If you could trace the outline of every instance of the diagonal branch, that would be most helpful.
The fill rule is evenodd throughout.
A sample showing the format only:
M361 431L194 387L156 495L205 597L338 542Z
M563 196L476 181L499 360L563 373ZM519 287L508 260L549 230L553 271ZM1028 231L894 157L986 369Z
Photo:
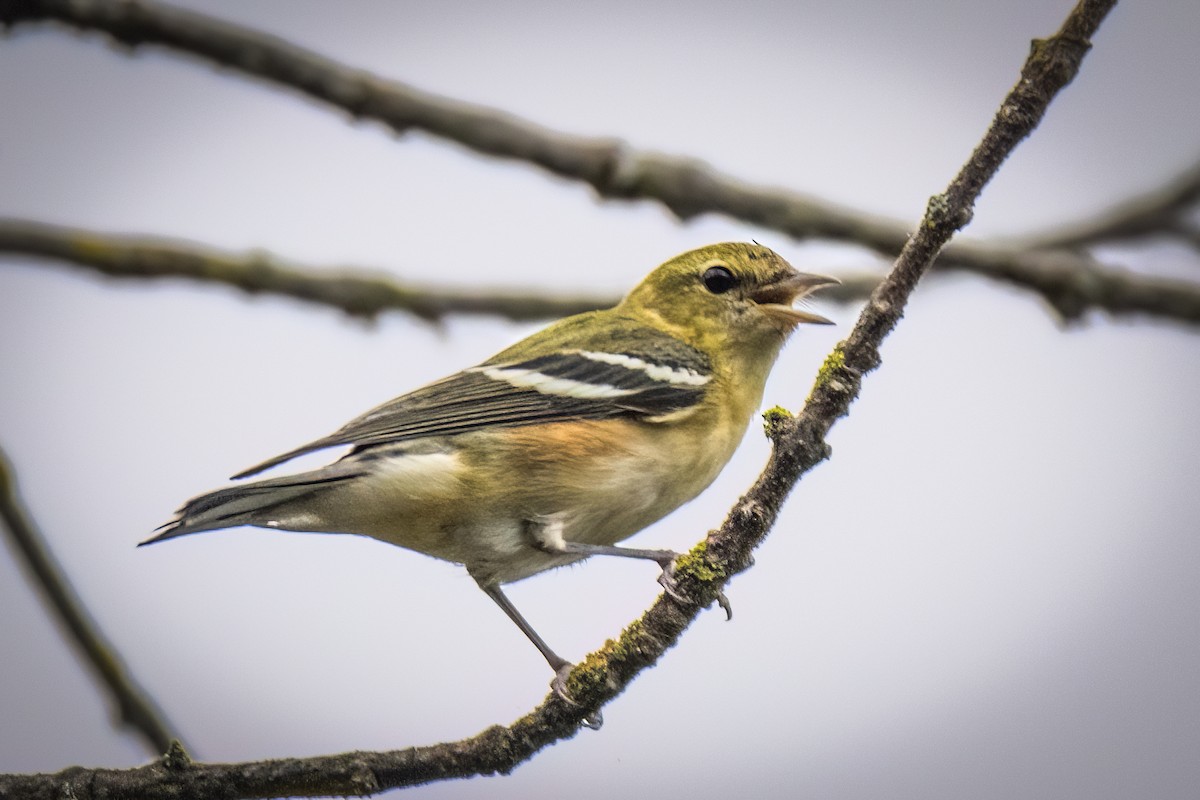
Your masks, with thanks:
M681 219L714 212L786 234L796 239L820 238L862 245L892 259L910 236L906 225L777 187L756 186L726 175L697 159L636 150L616 137L586 137L557 132L497 109L456 101L346 65L271 35L206 15L145 0L0 0L0 23L12 26L49 21L83 30L100 31L130 49L147 44L166 47L306 95L354 117L379 121L398 132L416 128L489 156L528 162L553 174L589 184L602 199L658 201ZM1116 314L1146 314L1200 323L1200 288L1187 282L1143 277L1114 268L1104 268L1077 250L1080 245L1158 233L1197 243L1200 233L1164 210L1196 205L1198 174L1194 169L1145 205L1133 203L1065 235L1046 234L1000 247L963 242L947 246L938 262L939 269L960 269L1040 293L1065 320L1075 320L1094 308Z
M137 733L154 753L165 752L178 737L153 701L128 672L111 643L107 641L75 592L19 497L14 471L4 452L0 449L0 521L7 530L17 555L54 610L66 633L86 658L116 702L119 722ZM10 796L4 789L0 778L0 797Z
M401 283L382 273L344 269L320 271L289 265L265 253L236 255L177 240L156 239L140 236L121 236L18 219L0 218L0 253L31 255L88 267L110 277L129 279L178 278L225 284L251 294L266 293L286 296L339 309L350 315L370 319L387 310L404 310L428 321L438 321L448 314L493 314L516 320L534 320L568 315L614 305L616 298L584 295L552 297L545 294L439 288Z
M901 317L907 299L944 244L970 220L976 198L1010 152L1037 126L1052 98L1075 76L1095 30L1116 0L1081 0L1054 37L1037 41L1017 83L998 112L982 142L947 190L931 199L924 219L882 285L875 291L847 339L830 355L800 416L768 414L768 431L775 445L767 468L718 529L677 563L679 586L698 603L683 603L664 595L616 640L590 656L571 674L569 689L579 706L570 706L553 694L539 707L509 727L495 726L460 742L397 751L268 761L244 764L195 764L178 757L133 770L70 770L58 775L0 776L0 793L20 793L31 800L65 795L162 797L197 796L229 798L289 795L358 795L448 778L509 772L546 745L575 735L580 722L623 691L635 675L658 660L733 575L748 568L752 549L767 535L797 478L830 455L824 436L857 395L863 375L880 365L879 346Z

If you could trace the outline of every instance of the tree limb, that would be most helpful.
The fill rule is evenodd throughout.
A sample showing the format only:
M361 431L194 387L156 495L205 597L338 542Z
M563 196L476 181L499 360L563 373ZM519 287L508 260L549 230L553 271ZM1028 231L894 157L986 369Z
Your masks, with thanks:
M941 258L936 262L935 272L949 268L974 273L1040 295L1065 322L1079 321L1088 311L1103 311L1114 316L1149 316L1181 322L1194 326L1200 323L1200 283L1172 278L1140 274L1124 269L1103 265L1085 251L1064 248L1026 249L973 243L965 243L955 250L955 261L948 262Z
M0 0L0 24L14 26L48 21L105 34L130 50L146 44L163 46L295 91L358 118L376 120L401 133L415 127L486 155L531 163L557 176L586 182L604 199L658 201L683 220L705 213L717 213L787 234L796 239L820 238L862 245L892 259L910 235L906 225L780 188L753 185L721 173L697 159L636 150L618 138L577 136L554 131L500 110L449 99L336 61L271 35L195 12L145 0ZM1200 321L1200 286L1177 280L1144 277L1115 268L1105 268L1077 249L1084 244L1157 234L1179 238L1200 248L1200 233L1175 213L1198 199L1199 166L1145 204L1132 203L1066 233L1041 235L1001 247L959 242L944 249L937 267L964 270L1040 293L1065 320L1076 320L1093 308L1116 314L1148 314L1196 324Z
M108 642L74 590L20 498L14 470L4 452L0 448L0 517L21 562L54 611L65 633L87 660L115 701L118 722L139 735L153 753L164 753L178 737L154 702L129 673L113 646ZM0 775L0 797L10 797L4 787L4 777Z
M196 764L170 754L160 762L132 770L68 770L56 775L0 776L0 795L9 792L30 798L137 796L143 798L359 795L447 778L508 772L546 745L575 735L581 722L623 691L635 675L658 660L733 575L749 567L750 553L772 528L783 502L801 475L830 455L824 437L857 395L863 375L880 365L879 346L901 317L907 299L944 244L970 220L977 195L1017 144L1037 126L1053 96L1075 76L1094 32L1116 0L1081 0L1054 37L1036 41L1018 82L1003 103L985 137L945 192L931 198L925 217L883 283L875 290L847 339L829 357L802 412L796 418L784 413L768 413L768 431L774 446L767 468L718 529L677 562L678 587L696 603L683 603L665 594L618 638L591 655L571 674L568 689L579 705L571 706L552 693L543 704L507 728L496 726L459 742L395 751L233 764Z
M1200 226L1188 221L1187 212L1195 210L1200 203L1200 160L1163 186L1122 203L1096 218L1077 225L1063 227L1051 234L1031 239L1028 244L1033 248L1077 248L1090 245L1156 236L1178 239L1200 252Z
M442 289L404 284L384 274L345 269L320 271L291 266L266 253L235 255L187 242L139 236L121 236L18 219L0 218L0 253L31 255L94 269L107 276L126 279L179 278L225 284L251 294L271 293L336 308L350 315L371 319L384 310L404 310L428 321L438 321L448 314L493 314L516 320L529 320L559 317L610 306L620 298L582 295L554 297L536 293Z
M372 319L385 311L406 311L426 321L440 321L448 314L492 314L517 321L559 317L614 305L619 297L599 295L552 296L488 289L462 290L401 283L384 273L346 268L320 270L288 264L267 253L232 254L184 241L137 235L118 235L21 219L0 218L0 254L30 255L92 269L111 277L126 279L180 278L228 285L251 294L276 294L338 309L352 316ZM1102 266L1086 254L1065 250L1018 251L971 245L958 267L969 272L978 264L986 275L1038 293L1065 320L1077 319L1090 310L1103 309L1114 315L1150 315L1200 326L1200 283L1150 276ZM871 271L839 275L842 284L822 290L822 300L847 303L867 298L883 278Z

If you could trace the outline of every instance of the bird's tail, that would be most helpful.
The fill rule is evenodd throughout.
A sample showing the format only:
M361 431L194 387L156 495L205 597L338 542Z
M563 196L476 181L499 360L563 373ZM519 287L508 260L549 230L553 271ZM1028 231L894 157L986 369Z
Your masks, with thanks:
M193 498L177 511L175 518L157 529L157 535L140 543L140 546L199 532L245 525L289 529L305 529L296 525L296 511L305 505L304 501L337 485L361 476L362 471L343 461L315 471L224 488Z

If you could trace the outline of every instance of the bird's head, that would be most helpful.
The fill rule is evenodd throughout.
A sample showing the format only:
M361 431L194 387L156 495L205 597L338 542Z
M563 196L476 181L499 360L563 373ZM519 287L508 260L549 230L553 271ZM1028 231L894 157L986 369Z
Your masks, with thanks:
M675 334L709 352L733 349L744 352L770 350L772 362L774 354L794 329L801 323L832 324L829 320L794 305L820 287L838 283L837 279L799 272L771 249L751 243L721 243L685 252L656 268L622 300L621 310L634 315L652 317Z

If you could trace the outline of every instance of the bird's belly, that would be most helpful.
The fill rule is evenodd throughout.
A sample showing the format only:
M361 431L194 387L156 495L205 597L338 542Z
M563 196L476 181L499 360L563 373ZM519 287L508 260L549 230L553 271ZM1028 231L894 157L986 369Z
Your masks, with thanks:
M735 445L698 448L638 435L613 435L602 424L577 423L509 429L501 441L478 447L466 436L453 453L378 458L369 477L330 497L327 518L341 520L334 529L368 536L441 559L463 564L481 582L509 583L554 567L578 561L581 556L550 553L537 544L536 526L553 519L566 541L611 545L626 539L694 497L712 482ZM699 451L703 457L688 459L679 454Z
M705 448L688 447L679 431L651 429L635 429L642 423L624 423L634 429L611 436L611 423L573 423L527 431L518 429L506 437L509 478L497 492L479 492L493 499L498 515L477 519L465 535L477 545L486 542L487 557L464 561L473 572L485 571L495 574L499 583L519 580L546 569L579 560L579 556L555 555L539 549L531 526L554 522L565 541L610 546L630 537L695 497L714 480L738 442L709 442ZM593 430L605 431L606 435L592 435Z

